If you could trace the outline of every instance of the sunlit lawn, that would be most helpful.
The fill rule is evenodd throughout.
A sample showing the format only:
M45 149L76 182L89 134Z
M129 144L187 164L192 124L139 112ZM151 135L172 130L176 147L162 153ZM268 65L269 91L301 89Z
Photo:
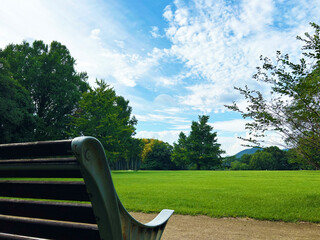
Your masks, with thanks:
M179 214L188 214L192 215L201 214L216 217L249 217L257 219L261 219L291 221L303 221L320 222L320 171L140 171L136 172L124 171L114 171L113 176L116 189L121 200L125 206L130 211L157 212L164 208L173 209Z

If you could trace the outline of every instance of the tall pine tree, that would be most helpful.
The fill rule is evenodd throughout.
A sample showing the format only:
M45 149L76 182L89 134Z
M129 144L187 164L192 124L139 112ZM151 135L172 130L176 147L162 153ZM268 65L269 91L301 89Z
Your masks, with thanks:
M204 115L199 117L199 122L194 121L192 122L190 135L187 137L182 133L180 133L178 143L174 145L174 151L173 149L172 159L177 165L181 166L181 164L192 166L195 166L197 170L204 169L213 169L221 164L221 154L225 152L219 148L221 145L217 143L217 133L212 131L213 127L208 124L209 116Z

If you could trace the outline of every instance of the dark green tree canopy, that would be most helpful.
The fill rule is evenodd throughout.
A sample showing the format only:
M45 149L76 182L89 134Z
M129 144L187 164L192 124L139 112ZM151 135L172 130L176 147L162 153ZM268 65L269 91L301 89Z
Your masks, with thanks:
M66 127L70 121L69 116L76 108L79 100L83 92L87 91L88 87L86 73L77 73L75 69L75 59L71 56L69 51L65 46L58 42L54 41L48 46L42 41L34 41L31 46L27 41L20 44L10 44L4 49L0 51L0 56L8 62L13 78L19 82L30 94L34 108L34 114L37 118L37 125L34 132L36 140L55 139L67 138Z
M213 127L208 124L209 116L204 115L199 117L199 122L193 121L191 127L191 132L187 138L184 133L180 133L178 143L174 145L172 159L177 165L180 164L179 166L191 165L195 165L197 170L204 169L210 169L221 164L221 154L225 152L219 148L221 145L217 143L217 133L212 131Z
M309 169L315 169L310 165L308 165L301 163L301 159L297 156L295 151L291 150L282 150L275 146L271 146L269 147L263 148L251 154L243 154L240 158L236 158L236 155L231 157L226 157L223 161L226 166L231 168L231 170L286 170Z
M33 114L34 108L30 97L28 91L15 80L12 76L9 65L5 59L0 58L0 143L20 142L32 140L33 138L33 132L35 125L35 117Z
M117 96L115 90L112 88L102 80L97 80L96 83L97 87L88 89L90 90L84 93L81 100L80 99L77 111L72 116L72 124L71 135L76 136L83 135L94 136L99 139L104 146L107 154L110 160L115 161L122 159L127 159L129 152L128 144L130 145L132 136L135 134L135 125L138 123L134 116L131 117L132 108L128 105L129 101L120 96Z
M235 102L230 106L225 106L234 111L241 113L244 118L252 118L254 122L246 124L246 128L250 131L250 137L244 140L259 146L264 143L261 138L265 137L267 131L276 131L281 135L287 144L286 148L291 148L295 150L304 157L304 159L318 169L320 169L320 34L320 26L314 23L311 24L315 31L314 35L305 34L305 38L297 37L300 40L304 42L303 51L303 55L308 59L302 58L299 63L295 63L291 62L288 55L283 55L279 50L276 55L276 63L270 59L261 57L262 67L257 67L257 72L252 78L267 83L271 87L270 100L259 91L250 89L246 86L245 88L235 87L244 96L247 101L248 105L245 110L239 108Z
M152 170L170 170L177 169L175 165L171 160L172 147L169 143L163 142L159 140L154 140L152 143L150 151L148 151L145 157L141 166L141 169Z
M172 161L178 166L182 169L188 169L189 164L187 144L187 136L182 132L180 132L178 140L178 142L173 144L173 151L171 157Z

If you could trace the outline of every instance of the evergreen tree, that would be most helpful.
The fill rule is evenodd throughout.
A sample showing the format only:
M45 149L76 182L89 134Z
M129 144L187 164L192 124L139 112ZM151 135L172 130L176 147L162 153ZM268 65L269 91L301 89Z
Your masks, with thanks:
M72 128L70 134L73 136L85 135L89 136L93 136L99 139L103 145L106 151L106 154L110 160L114 162L121 161L126 165L126 160L128 157L129 151L128 147L135 132L135 125L137 124L137 120L133 117L131 115L132 108L128 105L130 101L124 100L122 96L117 96L115 90L112 88L102 80L96 81L97 87L92 89L91 89L83 94L82 98L79 102L79 106L76 112L71 116L72 120Z
M191 165L195 166L197 170L204 169L211 169L221 165L221 154L225 152L219 148L221 145L217 143L217 133L212 131L213 127L208 124L209 116L204 115L199 117L199 122L193 121L191 127L191 131L188 137L186 139L184 134L180 133L179 137L178 144L175 144L174 151L173 149L172 159L176 164L180 164L179 166Z
M178 142L173 144L173 151L171 156L171 160L178 166L182 169L188 169L190 162L189 164L187 145L187 136L182 132L180 132Z

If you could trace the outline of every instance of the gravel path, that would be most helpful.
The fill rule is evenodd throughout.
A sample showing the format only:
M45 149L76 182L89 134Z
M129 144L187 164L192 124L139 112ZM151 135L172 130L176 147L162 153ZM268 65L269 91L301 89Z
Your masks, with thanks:
M170 218L163 235L162 240L191 240L195 239L199 240L206 239L214 239L229 240L233 239L250 240L268 239L277 240L320 240L320 224L306 223L290 223L280 222L262 221L244 218L221 218L219 219L202 216L174 215ZM155 217L155 214L131 213L138 221L146 223Z

